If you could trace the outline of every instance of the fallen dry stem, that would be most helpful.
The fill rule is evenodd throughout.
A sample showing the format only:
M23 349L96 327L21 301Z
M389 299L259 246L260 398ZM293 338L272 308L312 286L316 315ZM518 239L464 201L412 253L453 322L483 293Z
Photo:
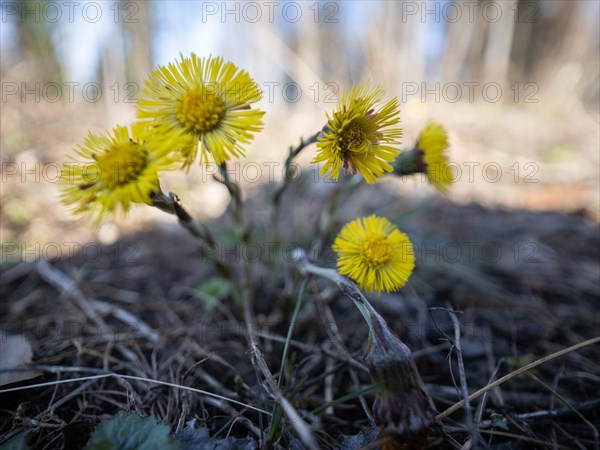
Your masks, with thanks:
M469 431L470 438L472 443L475 444L479 442L479 435L474 427L472 407L469 399L466 375L462 352L460 323L459 322L455 312L451 310L447 310L448 313L453 323L454 331L454 340L453 345L456 352L461 388L465 410L466 424Z
M281 406L284 412L288 417L292 425L305 445L311 449L317 450L318 448L309 426L305 423L291 403L285 398L273 376L269 369L262 352L258 346L256 337L257 335L256 325L253 317L248 290L243 288L242 293L243 312L247 330L247 337L252 356L252 363L264 376L272 392Z
M577 409L577 408L563 396L553 388L547 384L533 373L527 374L534 380L546 389L548 390L569 408L570 408L573 413L589 427L594 437L594 441L595 443L594 448L598 450L599 446L598 438L599 434L598 429L584 416Z
M35 384L26 386L22 386L0 390L0 394L17 391L37 388L62 384L77 382L86 382L92 380L108 378L110 377L121 378L128 380L133 380L157 384L189 391L205 395L242 406L246 408L251 409L264 414L271 415L271 413L256 407L207 391L173 383L142 377L114 373L110 372L101 374L62 380Z
M66 295L75 302L75 303L89 319L91 321L102 330L109 330L109 327L100 315L99 311L93 306L88 298L83 294L74 281L61 271L53 267L45 260L41 260L36 265L39 274L46 282ZM121 353L131 361L136 361L136 356L129 348L118 342L117 347ZM141 322L136 320L139 329L151 329L145 324L140 327ZM133 316L129 315L130 320Z

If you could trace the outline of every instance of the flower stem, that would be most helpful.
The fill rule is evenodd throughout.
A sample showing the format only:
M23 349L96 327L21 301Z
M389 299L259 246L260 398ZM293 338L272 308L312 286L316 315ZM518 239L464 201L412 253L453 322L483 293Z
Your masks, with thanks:
M222 178L221 182L225 185L231 197L231 208L234 219L242 235L245 234L246 228L243 218L243 206L240 189L239 185L230 179L226 162L223 162L219 167Z
M373 319L379 320L383 320L357 286L348 279L340 275L336 270L319 267L310 263L306 257L300 261L302 271L326 278L337 284L340 289L351 299L363 316L368 325L370 330L370 334L376 336L375 330L373 327Z
M291 166L294 159L303 149L312 144L317 142L319 135L323 132L319 131L311 136L307 140L301 139L299 145L295 148L290 146L289 153L284 165L284 177L280 185L275 190L272 195L272 206L269 224L269 235L271 242L277 242L279 237L277 233L277 223L279 216L281 199L284 192L290 184L293 175L293 171Z
M210 252L206 253L213 260L219 273L229 279L232 279L231 268L218 258L219 252L216 251L216 242L210 230L203 224L196 221L192 217L182 205L178 196L172 192L167 196L161 191L154 192L151 196L153 206L162 211L177 217L181 226L197 239L208 245Z
M345 197L356 187L363 183L362 177L351 176L353 177L345 177L338 183L334 186L333 191L329 197L322 213L317 220L317 224L316 224L318 231L317 236L313 242L312 248L317 250L319 256L323 251L330 232L333 217L339 205L343 204Z
M423 446L417 443L428 433L434 421L436 410L419 373L410 350L389 328L382 316L380 316L355 284L332 269L326 269L313 265L308 261L304 252L298 251L296 260L300 265L301 271L324 277L336 283L344 293L351 298L363 316L369 327L369 342L365 361L374 383L378 386L376 398L373 405L373 416L384 437L390 436L396 445L406 441L411 448L422 448Z

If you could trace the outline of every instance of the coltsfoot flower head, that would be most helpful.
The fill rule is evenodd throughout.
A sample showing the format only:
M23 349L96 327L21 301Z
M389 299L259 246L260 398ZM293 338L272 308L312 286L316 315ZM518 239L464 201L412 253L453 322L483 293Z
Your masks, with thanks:
M188 166L195 160L199 146L201 151L200 162L208 163L208 153L212 154L216 163L220 165L233 157L239 157L244 153L241 144L249 143L255 133L262 129L264 112L257 109L251 109L251 105L262 98L262 92L247 72L240 69L231 62L226 62L220 57L201 58L192 53L188 59L180 55L181 60L155 69L141 91L148 98L140 98L138 102L138 117L142 119L151 119L158 127L158 132L167 135L171 135L192 137L189 146L178 155L184 167Z
M449 145L447 132L443 126L434 122L429 122L421 132L418 139L417 146L417 151L421 151L425 166L425 172L429 181L439 190L444 193L449 191L450 186L454 180L453 174L448 164L448 160L446 155L446 151Z
M178 146L178 141L169 139L156 135L154 127L146 123L138 122L131 125L131 129L125 126L117 126L108 135L100 136L90 133L75 151L81 159L63 164L61 175L62 192L61 199L64 204L71 205L75 214L84 214L92 216L97 226L107 214L113 213L120 207L126 213L132 203L141 203L152 204L151 195L159 190L158 172L173 169L174 161L168 156L170 151Z
M346 224L342 229L334 241L333 248L338 255L337 267L340 274L350 277L363 289L367 292L396 291L406 283L414 267L414 253L412 245L407 235L401 232L387 219L372 215L372 216L360 218Z
M394 171L396 175L403 176L411 175L417 173L425 173L430 183L440 191L444 193L448 192L451 184L454 182L454 175L448 163L447 155L448 141L448 134L443 126L434 122L429 122L421 132L417 141L413 149L401 152L394 164Z
M329 172L329 178L338 181L340 168L355 174L360 171L367 183L375 183L378 177L394 169L389 163L395 160L399 152L400 139L402 135L402 129L392 127L400 122L398 99L394 98L378 108L384 94L381 88L374 88L365 83L353 86L349 92L345 93L331 117L328 114L328 122L317 144L318 152L312 163L324 163L320 173L324 175Z

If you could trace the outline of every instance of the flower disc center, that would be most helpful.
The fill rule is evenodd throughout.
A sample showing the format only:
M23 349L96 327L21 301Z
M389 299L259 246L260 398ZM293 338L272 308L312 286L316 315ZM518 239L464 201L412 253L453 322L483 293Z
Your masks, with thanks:
M342 139L342 145L345 151L348 151L356 153L364 153L368 151L370 147L370 142L367 138L366 133L360 125L354 124L344 131Z
M143 147L135 143L114 143L106 152L96 158L100 177L104 184L110 188L130 183L136 180L143 171L147 164L147 157L146 152Z
M179 122L190 131L196 133L204 133L216 128L225 116L226 106L222 100L216 95L203 87L198 87L187 92L177 101L176 110L176 117Z
M388 241L385 236L378 235L367 238L363 243L363 247L362 248L364 257L368 263L369 263L373 266L379 266L386 263L392 257L392 246Z

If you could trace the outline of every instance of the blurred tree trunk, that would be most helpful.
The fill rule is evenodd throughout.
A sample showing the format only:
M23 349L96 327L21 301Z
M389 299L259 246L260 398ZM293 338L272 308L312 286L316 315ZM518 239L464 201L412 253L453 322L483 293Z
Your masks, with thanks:
M464 1L459 2L455 2L461 13L461 19L454 22L448 23L447 34L447 45L443 60L442 69L442 79L446 82L459 82L468 79L469 67L469 51L475 33L477 28L476 21L470 21L466 18L464 11L468 11L467 6Z
M600 63L599 59L600 37L598 30L598 18L599 6L597 2L577 2L565 8L565 13L561 13L561 19L567 22L560 24L565 27L564 37L558 44L558 59L562 64L562 68L570 64L577 72L577 78L574 82L572 95L578 99L588 102L590 106L598 101L598 82L600 75ZM552 64L552 59L548 58L547 65Z
M322 46L321 53L323 56L321 64L321 74L323 79L329 81L339 80L344 77L347 81L351 77L350 66L344 53L344 47L342 41L342 37L343 33L339 21L334 23L320 24L319 38ZM343 3L337 2L327 2L336 5L337 11L347 6Z
M19 45L22 50L24 55L24 59L33 64L34 69L29 76L43 83L53 82L61 84L64 78L61 64L54 48L50 25L55 25L43 20L42 13L43 2L31 0L22 0L17 8L21 13L26 12L25 20L21 20L21 16L18 14L14 16L16 23Z
M150 46L151 40L153 19L151 2L135 2L138 9L132 21L124 21L123 25L126 33L126 38L129 42L126 63L127 79L132 82L136 83L140 86L143 81L147 76L148 72L152 69L151 50ZM131 4L131 2L124 2L121 0L122 3Z
M489 16L490 24L489 22L485 49L482 56L483 60L483 79L487 82L491 81L499 83L502 87L506 85L508 73L514 29L515 21L513 12L517 7L517 1L501 2L501 7L495 10L494 14L500 10L500 18Z
M483 2L480 2L475 9L475 28L472 37L469 50L468 58L466 62L466 66L468 69L466 76L472 80L479 80L482 78L483 70L483 61L482 56L484 51L487 33L489 26L489 21L483 20L481 19L482 15Z

